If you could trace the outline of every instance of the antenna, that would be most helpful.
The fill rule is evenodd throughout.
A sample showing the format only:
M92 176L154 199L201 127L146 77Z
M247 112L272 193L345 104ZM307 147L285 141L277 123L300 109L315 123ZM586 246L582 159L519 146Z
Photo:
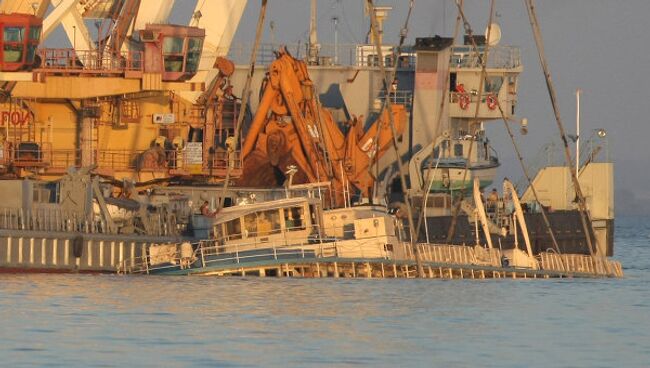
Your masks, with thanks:
M486 28L485 32L486 42L487 42L489 46L494 46L498 45L501 39L502 35L501 27L496 23L492 23ZM488 37L488 33L489 35L489 40Z

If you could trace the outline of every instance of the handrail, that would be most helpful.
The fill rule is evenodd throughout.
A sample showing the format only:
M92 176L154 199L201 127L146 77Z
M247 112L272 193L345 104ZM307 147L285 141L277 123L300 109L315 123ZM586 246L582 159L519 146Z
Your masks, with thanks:
M87 73L113 73L120 74L128 71L135 72L141 72L144 70L143 51L126 51L122 52L117 55L99 50L79 50L64 48L59 49L55 48L41 48L37 51L42 61L41 65L37 71L58 72Z

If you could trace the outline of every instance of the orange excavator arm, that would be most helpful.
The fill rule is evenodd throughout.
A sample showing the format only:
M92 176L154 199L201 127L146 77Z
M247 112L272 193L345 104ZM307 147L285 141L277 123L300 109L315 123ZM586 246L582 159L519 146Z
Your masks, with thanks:
M270 65L261 101L243 143L242 155L244 162L244 173L240 181L241 185L264 186L280 185L281 174L291 165L296 165L300 170L294 177L293 184L331 181L333 202L338 206L344 205L343 191L347 181L360 190L363 196L368 196L374 180L367 168L384 153L392 138L387 113L383 113L377 121L364 133L360 124L352 123L347 135L343 133L328 111L321 106L315 94L305 63L292 57L286 50L280 50L276 61ZM393 109L397 131L401 134L406 120L403 106L396 105Z

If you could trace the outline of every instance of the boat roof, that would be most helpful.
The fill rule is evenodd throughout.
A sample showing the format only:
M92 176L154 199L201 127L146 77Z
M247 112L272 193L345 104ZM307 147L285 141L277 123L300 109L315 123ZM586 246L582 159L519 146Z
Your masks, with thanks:
M224 208L217 214L214 224L224 223L251 213L275 209L291 207L304 204L306 201L310 204L319 204L320 202L318 198L298 197L293 198L289 198L257 203L240 205Z

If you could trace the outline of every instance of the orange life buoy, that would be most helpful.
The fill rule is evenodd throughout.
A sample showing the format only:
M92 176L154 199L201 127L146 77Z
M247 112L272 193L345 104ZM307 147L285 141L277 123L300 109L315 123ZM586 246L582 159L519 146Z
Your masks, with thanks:
M466 94L460 94L459 97L459 106L462 110L466 110L468 107L470 103L470 99L468 95Z
M486 101L487 106L490 110L494 110L497 107L498 101L496 97L493 95L491 94L487 96Z

